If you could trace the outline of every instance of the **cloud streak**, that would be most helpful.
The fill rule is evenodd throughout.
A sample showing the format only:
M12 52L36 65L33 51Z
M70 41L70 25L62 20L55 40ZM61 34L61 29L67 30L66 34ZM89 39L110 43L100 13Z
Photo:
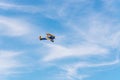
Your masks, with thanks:
M1 63L0 68L0 76L5 75L10 75L17 72L17 70L15 70L24 66L22 62L17 59L17 57L21 55L21 52L11 51L4 50L0 50L0 65ZM19 71L19 70L18 69L18 71Z
M1 21L0 19L0 27L1 25L0 29L1 33L0 35L13 36L23 36L28 34L32 31L31 30L29 26L31 26L26 22L24 22L20 20L13 18L2 16L0 16Z
M79 57L77 56L81 57L85 56L100 55L104 55L109 52L108 50L97 45L89 44L82 44L84 45L80 44L82 45L70 47L68 48L63 46L57 45L48 45L50 49L49 54L43 58L43 61L53 61L57 59L60 59L70 57Z
M102 70L96 70L96 68L106 67L107 66L108 67L114 65L116 65L120 63L120 59L118 58L115 59L115 60L107 62L98 63L94 63L82 62L69 65L65 66L67 67L63 67L61 68L67 72L64 74L64 73L62 74L66 75L68 79L73 80L74 80L74 78L82 80L84 80L84 79L89 77L90 76L92 75L88 73L79 73L79 69L80 71L82 68L83 72L86 68L89 72L89 69L87 68L92 68L92 70L99 71L104 71ZM106 69L105 69L103 70L108 70Z
M9 10L18 11L30 13L38 13L44 10L39 6L35 7L37 6L29 5L22 5L13 3L1 2L0 5L0 9L5 10Z

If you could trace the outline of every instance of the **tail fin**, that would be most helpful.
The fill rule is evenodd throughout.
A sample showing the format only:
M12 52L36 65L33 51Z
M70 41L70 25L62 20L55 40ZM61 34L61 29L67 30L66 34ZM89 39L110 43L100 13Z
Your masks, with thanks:
M39 40L42 40L42 38L43 37L39 36Z

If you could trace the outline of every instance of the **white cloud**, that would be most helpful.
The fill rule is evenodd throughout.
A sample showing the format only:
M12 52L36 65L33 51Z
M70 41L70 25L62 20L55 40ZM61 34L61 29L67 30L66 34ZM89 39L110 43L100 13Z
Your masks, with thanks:
M27 22L20 20L16 18L12 18L8 17L0 16L0 28L1 34L0 35L14 36L23 36L29 34L31 31L30 27L28 26L30 26Z
M120 35L119 31L120 33L120 29L119 25L120 27L119 20L117 19L112 19L111 21L111 17L109 17L100 13L101 14L97 14L93 13L94 14L88 14L90 15L86 17L81 21L80 19L76 19L78 20L74 22L74 19L73 21L69 21L68 19L68 24L67 24L72 30L76 32L76 33L72 35L79 37L80 41L81 39L87 42L88 43L92 43L98 45L109 47L114 48L119 46L120 40Z
M71 67L69 66L65 66L67 67L63 67L61 68L65 71L62 71L66 73L61 73L63 77L64 76L66 79L70 80L79 79L80 80L84 80L84 79L89 77L91 75L85 74L80 74L76 73L78 72L76 68L72 68L72 65Z
M17 72L16 69L22 67L23 67L23 65L21 61L18 61L20 60L16 58L21 55L21 52L10 51L4 50L0 50L0 65L1 63L0 68L0 76L5 75L10 75Z
M82 62L77 63L65 66L60 67L67 73L63 73L64 75L62 76L67 76L68 79L74 80L74 78L76 78L82 80L85 78L89 78L88 77L92 75L90 74L86 73L88 74L84 73L80 73L82 72L78 73L80 68L81 69L83 70L83 71L88 68L93 68L93 70L96 68L100 67L104 67L107 66L107 67L118 64L120 63L120 59L118 58L117 57L114 61L106 62L96 63ZM102 70L98 70L99 71L104 71ZM106 69L105 68L105 70L106 70ZM96 71L97 71L97 70L96 70Z
M0 9L7 10L14 10L23 12L34 13L41 13L45 16L50 18L59 19L63 19L70 18L75 15L72 15L75 14L80 11L77 11L77 9L79 9L79 10L83 8L82 6L86 6L90 4L90 0L75 0L65 1L63 0L59 1L55 1L49 0L51 1L45 1L47 2L43 5L34 5L36 6L32 5L24 5L16 4L15 2L13 3L8 3L7 1L5 2L0 2ZM72 14L68 14L70 13L72 12L74 13ZM72 10L70 9L73 8ZM78 6L79 8L77 8Z
M5 9L10 8L14 8L15 6L16 5L5 3L0 3L0 8Z
M94 64L90 63L78 63L74 65L74 68L78 69L79 68L85 68L92 67L96 67L109 66L114 65L120 63L119 57L118 59L117 57L114 61L106 62L98 63Z
M0 5L0 9L7 10L15 10L23 12L27 12L34 13L41 12L43 9L39 6L35 7L37 6L29 5L22 5L13 3L1 2Z
M57 45L55 45L51 44L53 45L48 45L48 46L50 49L49 54L48 52L48 56L47 54L43 59L43 61L53 61L57 59L60 59L68 57L79 57L77 56L81 57L79 56L84 56L99 55L104 55L109 52L106 48L103 48L97 45L91 44L84 44L78 45L80 46L75 45L71 47L67 47L69 48L63 46Z
M85 8L85 9L84 10L87 12L89 12L85 10L86 9L86 7L87 6L90 6L88 7L87 8L91 8L90 7L91 1L89 0L71 0L67 1L69 0L64 1L66 0L56 1L48 0L50 1L45 1L47 2L45 8L44 6L45 10L43 13L44 15L48 17L53 19L60 20L60 21L63 20L63 22L69 19L69 20L77 18L75 16L77 15L77 17L80 17L78 15L81 14L81 12L83 12L83 8Z

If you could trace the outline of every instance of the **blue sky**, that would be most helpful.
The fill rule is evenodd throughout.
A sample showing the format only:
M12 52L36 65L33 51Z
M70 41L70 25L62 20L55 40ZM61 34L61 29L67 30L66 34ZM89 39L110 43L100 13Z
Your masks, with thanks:
M0 0L0 80L119 80L120 78L120 38L120 0ZM44 37L48 31L56 36L55 42L53 43L49 41L39 41L38 37L41 35Z

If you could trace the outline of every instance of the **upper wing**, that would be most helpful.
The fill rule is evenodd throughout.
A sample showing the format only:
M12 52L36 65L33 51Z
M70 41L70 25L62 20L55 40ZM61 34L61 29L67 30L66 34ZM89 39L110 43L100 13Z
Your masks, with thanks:
M51 36L55 37L53 34L47 33L47 36Z

